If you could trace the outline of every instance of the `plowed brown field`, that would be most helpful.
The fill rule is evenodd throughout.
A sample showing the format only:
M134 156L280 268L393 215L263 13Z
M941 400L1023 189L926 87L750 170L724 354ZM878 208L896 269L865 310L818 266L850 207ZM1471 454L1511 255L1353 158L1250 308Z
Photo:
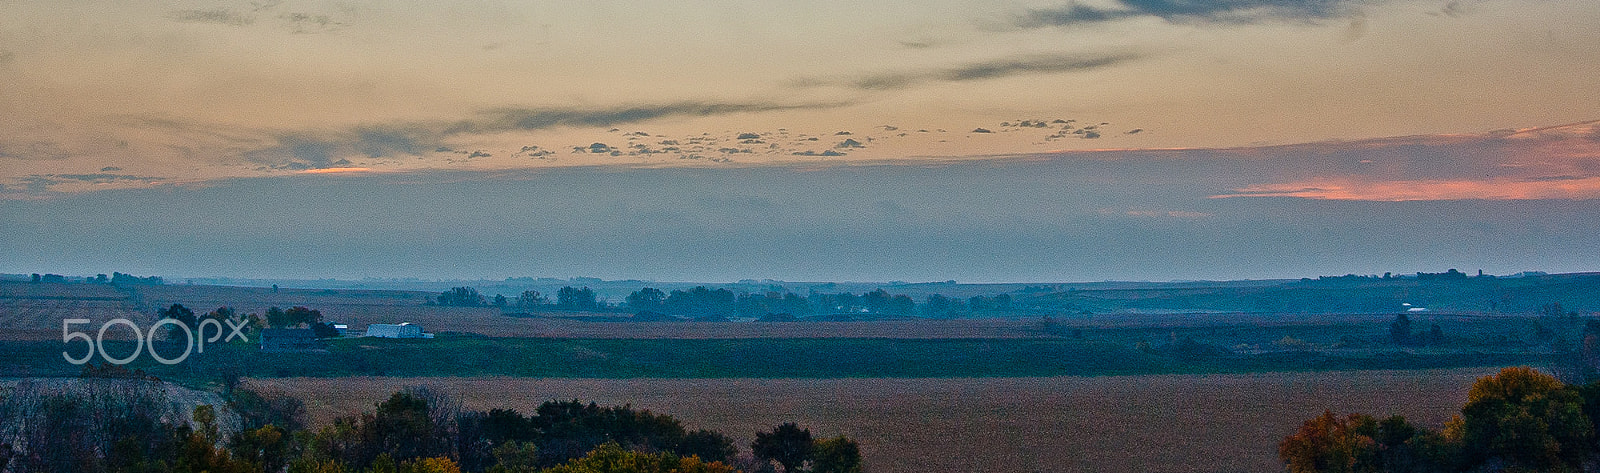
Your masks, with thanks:
M978 379L651 379L409 378L298 378L250 380L251 388L284 392L305 399L314 423L324 423L336 416L372 409L373 403L406 386L425 385L445 389L470 409L513 408L526 413L543 400L573 398L608 404L628 404L676 416L692 428L710 428L728 433L746 446L757 430L794 420L819 435L847 435L860 441L869 470L875 473L926 472L1139 471L1144 472L1283 471L1276 454L1277 442L1324 409L1380 415L1399 414L1436 429L1459 409L1473 380L1496 371L1493 367L1450 370L1345 372Z

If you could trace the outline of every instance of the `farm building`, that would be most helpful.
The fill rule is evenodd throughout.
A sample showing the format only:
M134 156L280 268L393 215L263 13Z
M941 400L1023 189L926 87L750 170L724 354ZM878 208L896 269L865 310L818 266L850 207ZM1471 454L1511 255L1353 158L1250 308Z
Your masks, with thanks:
M314 331L310 329L284 329L270 328L262 330L260 337L262 351L277 352L326 352L326 347L317 339Z
M433 334L423 332L420 326L409 323L402 323L400 324L371 324L367 326L365 336L371 337L388 338L433 338Z

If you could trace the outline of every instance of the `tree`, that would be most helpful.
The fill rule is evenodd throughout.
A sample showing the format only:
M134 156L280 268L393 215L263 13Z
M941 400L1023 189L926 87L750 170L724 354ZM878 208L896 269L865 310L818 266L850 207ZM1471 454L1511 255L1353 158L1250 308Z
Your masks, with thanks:
M1405 345L1409 344L1411 337L1411 322L1406 314L1402 313L1397 315L1390 325L1390 337L1393 342L1398 345Z
M991 300L983 296L979 295L968 298L966 306L972 311L976 312L982 310L987 310L991 308Z
M541 473L736 473L734 469L719 462L705 462L695 457L682 457L669 453L643 453L625 450L615 442L604 444L589 452L586 456L556 467L545 470Z
M1469 391L1467 404L1462 408L1460 431L1464 448L1473 464L1494 460L1504 461L1507 465L1545 471L1564 469L1578 470L1593 452L1594 427L1584 412L1584 400L1579 391L1529 367L1512 367L1501 370L1498 374L1479 379Z
M24 380L13 386L0 401L0 443L9 443L16 449L8 467L17 472L56 471L172 471L173 461L183 456L183 447L192 430L183 430L167 421L185 416L170 400L164 383L137 378L87 379L61 388ZM212 469L219 472L236 470Z
M288 327L288 320L285 313L281 308L274 306L267 309L264 315L267 326L272 327Z
M445 441L437 435L438 429L430 413L430 405L427 399L410 390L393 393L389 399L377 405L376 413L365 427L370 429L367 437L376 441L380 451L391 453L402 460L426 457L442 453L446 450Z
M735 302L735 312L739 315L745 317L760 317L767 314L776 313L784 313L794 315L806 315L811 313L810 303L804 298L791 292L781 293L774 290L759 294L744 293L738 296ZM726 314L710 314L714 316Z
M678 444L677 453L687 456L696 456L703 460L710 461L726 461L734 457L737 453L732 440L726 436L718 432L703 429L686 433Z
M469 287L456 287L440 294L437 298L437 304L444 306L455 306L478 307L487 305L486 300L475 288Z
M666 294L662 290L646 287L632 293L627 297L626 302L629 308L635 310L640 311L649 310L656 311L661 309L666 298Z
M1444 334L1441 328L1438 324L1432 324L1427 336L1427 344L1431 346L1437 346L1443 344L1444 338Z
M1582 376L1581 382L1587 382L1600 375L1600 320L1591 320L1586 323L1581 335L1578 353Z
M548 302L546 298L537 291L533 290L525 290L517 297L516 306L524 308L530 308L542 305Z
M489 471L510 473L514 472L537 471L539 464L539 455L536 446L531 442L519 442L511 440L493 448L492 453L495 466Z
M1326 409L1322 415L1306 421L1296 433L1284 439L1279 446L1279 456L1287 465L1290 473L1342 473L1355 472L1363 452L1373 440L1356 433L1354 427L1371 419L1359 414L1352 414L1347 417L1339 417Z
M861 297L862 302L866 307L869 312L877 314L889 313L889 307L892 296L884 290L880 288L864 294Z
M292 327L303 325L309 326L321 322L323 317L320 311L301 306L296 306L285 311L287 326Z
M320 322L313 322L310 327L313 331L316 338L336 338L340 336L340 333L336 327L332 324Z
M231 307L223 306L213 310L205 314L201 319L213 319L219 322L223 322L236 320L237 314L235 310Z
M496 294L493 300L493 305L496 307L504 307L508 305L508 298L500 294Z
M1362 414L1352 414L1342 417L1325 410L1322 415L1306 421L1296 433L1284 439L1279 446L1279 455L1292 473L1331 472L1405 472L1450 471L1459 451L1439 435L1415 427L1402 416L1394 416L1381 420Z
M727 289L710 289L704 286L697 286L689 290L673 290L664 301L664 309L668 314L687 316L699 318L717 316L726 317L736 314L738 309L735 293Z
M306 412L303 401L294 397L275 393L263 394L246 389L237 389L229 393L228 407L240 416L242 430L252 430L271 425L288 432L299 431L305 427Z
M218 429L216 423L214 407L207 405L201 405L194 408L192 417L199 426L199 430L192 430L186 425L178 426L176 435L178 452L168 471L187 473L247 473L261 470L260 466L234 459L230 452L216 447Z
M446 457L440 456L436 457L421 458L401 463L398 468L398 473L461 473L461 469L457 463Z
M574 288L570 286L566 286L557 291L557 307L566 310L594 310L598 308L598 305L594 291L586 286L580 289Z
M842 435L837 437L826 439L818 439L814 444L812 473L862 473L861 457L857 443Z
M164 284L163 279L157 276L139 277L129 274L117 272L113 272L110 282L111 284L120 286L125 285L160 285Z
M266 322L270 327L279 328L291 328L303 325L310 327L321 321L323 316L320 311L301 306L296 306L286 310L276 307L269 307L265 314Z
M292 446L292 439L285 430L275 425L268 424L260 428L242 431L234 435L229 446L234 456L241 460L260 467L264 471L273 472L280 471L286 466Z
M1012 296L1008 294L1000 294L995 296L991 299L994 309L1004 311L1011 310L1013 302Z
M960 301L940 294L933 294L928 296L923 305L922 310L923 314L930 317L952 318L956 316L959 309Z
M193 311L180 304L172 304L171 306L159 312L158 319L174 319L184 326L190 328L190 335L197 335L192 332L198 328L197 320ZM187 337L181 329L173 328L168 328L166 334L166 339L170 341L188 341Z
M909 296L901 294L893 296L890 300L885 310L885 313L899 315L911 315L915 308L915 303Z
M775 461L784 467L784 473L796 473L806 461L811 460L814 446L812 436L808 429L802 429L793 423L785 423L774 428L772 432L757 432L755 441L751 444L752 452L759 459Z

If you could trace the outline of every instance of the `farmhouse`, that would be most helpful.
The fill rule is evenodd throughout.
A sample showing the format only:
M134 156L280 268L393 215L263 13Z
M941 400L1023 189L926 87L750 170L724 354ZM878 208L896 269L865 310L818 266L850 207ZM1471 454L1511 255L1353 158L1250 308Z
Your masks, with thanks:
M434 334L423 332L421 327L408 322L399 324L369 324L364 335L369 337L390 338L433 338Z
M288 329L270 328L262 330L260 337L261 341L261 350L271 352L327 352L326 347L317 339L314 331L310 329Z

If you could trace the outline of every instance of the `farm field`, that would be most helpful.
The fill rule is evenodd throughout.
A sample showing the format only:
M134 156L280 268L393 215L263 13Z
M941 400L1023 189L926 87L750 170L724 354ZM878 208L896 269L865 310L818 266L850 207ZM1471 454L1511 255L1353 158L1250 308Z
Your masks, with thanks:
M636 322L616 321L621 314L544 311L521 317L504 316L498 308L425 306L429 293L397 291L284 289L274 293L270 288L170 285L116 287L91 284L33 284L18 282L0 282L0 340L59 340L62 318L89 318L98 322L123 317L143 324L153 323L156 310L179 303L201 313L226 305L242 313L262 313L269 307L304 306L319 310L327 320L341 322L359 330L369 324L412 322L433 331L474 333L494 337L611 338L972 338L1027 338L1040 336L1034 319L994 318L943 320L896 320L865 322L749 323L679 322Z
M412 378L378 377L249 379L249 389L280 392L304 399L313 424L323 425L335 417L372 409L373 403L404 387L422 385L445 390L471 409L510 408L528 412L542 401L578 399L609 405L628 404L677 417L692 428L709 428L738 436L737 443L747 447L755 431L793 420L820 435L844 434L860 441L869 472L886 473L945 471L998 472L1136 471L1147 472L1282 472L1276 453L1277 442L1323 410L1402 416L1436 430L1465 403L1466 392L1476 378L1494 373L1495 367L1438 370L1024 378L864 379L557 379L489 377L465 378Z

